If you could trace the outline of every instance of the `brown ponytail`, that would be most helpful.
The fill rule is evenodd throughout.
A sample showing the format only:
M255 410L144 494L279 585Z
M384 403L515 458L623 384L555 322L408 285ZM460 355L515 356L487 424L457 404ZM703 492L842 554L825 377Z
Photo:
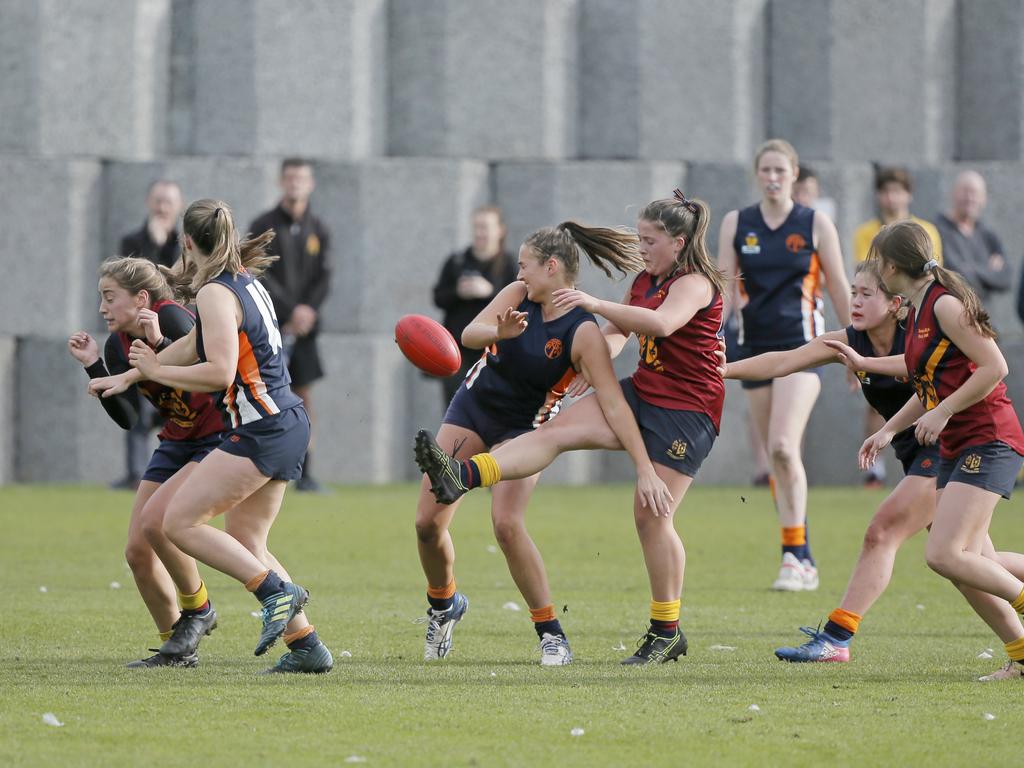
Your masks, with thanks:
M612 276L609 265L624 275L641 271L644 265L638 251L638 239L636 233L625 229L598 227L587 227L573 221L566 221L553 228L544 228L533 233L524 241L524 245L536 250L544 257L557 259L562 262L570 279L574 280L579 272L579 251L583 252L591 262L608 276Z
M235 276L244 269L254 277L260 276L277 257L268 255L265 250L275 235L273 230L268 230L255 238L247 237L241 241L235 228L230 207L221 200L202 199L192 203L186 211L183 220L183 232L191 238L196 247L206 258L187 262L184 250L180 262L173 268L161 268L178 296L184 301L191 302L201 287L226 271Z
M688 274L698 273L707 278L719 294L725 294L726 276L711 259L706 240L711 217L709 205L702 200L684 197L679 192L675 198L657 200L649 203L641 212L638 218L656 225L673 238L683 236L686 241L676 260L676 270Z
M988 338L996 338L989 315L968 283L957 273L937 265L934 259L931 239L923 227L912 221L902 221L883 226L872 242L868 257L878 257L912 279L922 279L930 270L932 278L963 304L969 325L982 336Z

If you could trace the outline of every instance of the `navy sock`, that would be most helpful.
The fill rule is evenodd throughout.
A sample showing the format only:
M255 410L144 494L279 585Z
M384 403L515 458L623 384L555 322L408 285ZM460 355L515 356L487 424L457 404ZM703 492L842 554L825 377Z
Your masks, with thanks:
M782 545L782 551L783 555L787 553L793 554L798 560L803 558L803 553L806 549L806 545Z
M656 620L652 619L650 625L650 631L662 637L673 637L678 631L679 620L669 622Z
M475 463L470 460L466 460L459 463L460 480L465 487L470 489L479 487L481 483L480 473L478 468Z
M841 642L848 642L854 635L854 633L830 620L825 624L824 632L832 638Z
M453 606L454 600L454 596L447 598L437 598L428 596L427 598L430 606L434 611L444 611L448 610Z
M811 552L810 548L809 543L803 546L801 554L797 556L803 561L804 560L809 561L811 565L816 567L816 562Z
M282 591L283 591L284 580L271 569L268 574L260 586L254 592L255 596L261 603L271 596Z
M534 627L538 637L542 637L545 633L553 635L559 635L566 636L557 618L549 621L537 622L534 623Z
M287 643L287 647L291 650L309 649L315 647L319 642L318 636L315 630L304 637L289 643Z

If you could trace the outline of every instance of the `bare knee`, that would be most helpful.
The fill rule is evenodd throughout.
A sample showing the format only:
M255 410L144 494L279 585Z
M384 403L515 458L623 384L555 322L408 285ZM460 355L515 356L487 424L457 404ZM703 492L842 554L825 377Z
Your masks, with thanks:
M927 546L925 556L928 567L940 575L949 579L953 579L956 568L956 563L957 559L956 554L945 547L934 546Z
M525 527L521 519L513 518L500 518L493 520L493 529L495 537L502 550L506 550L513 546L518 539L525 534Z
M147 504L143 510L140 522L142 535L150 545L157 546L166 541L166 537L164 533L164 511L162 507L157 508Z
M418 540L425 544L432 544L437 542L441 537L446 528L438 517L434 516L418 515L415 524L417 536Z
M790 469L800 463L800 457L798 445L787 439L775 439L770 442L768 449L769 455L775 467L779 469Z
M865 532L863 542L863 550L867 551L882 548L896 548L902 544L902 538L895 529L895 511L883 503L879 510Z
M129 538L124 553L127 563L133 574L140 574L150 572L153 568L156 560L155 553L144 537L139 536Z

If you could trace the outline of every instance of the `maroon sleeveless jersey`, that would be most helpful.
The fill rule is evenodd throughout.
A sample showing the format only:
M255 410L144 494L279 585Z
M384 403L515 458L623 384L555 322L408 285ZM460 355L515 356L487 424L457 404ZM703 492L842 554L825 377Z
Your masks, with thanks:
M912 307L907 319L905 362L917 396L926 409L931 410L965 383L977 367L942 331L934 312L935 302L949 291L934 281L927 289L919 313ZM939 439L941 457L954 459L967 448L995 441L1003 442L1024 456L1024 435L1004 383L1000 381L985 398L956 414L949 420Z
M716 357L723 320L723 303L717 290L709 305L698 311L689 322L664 339L638 334L640 345L639 367L631 378L639 398L660 407L706 413L719 432L724 400L724 381L716 369ZM643 271L635 279L629 295L629 305L656 310L664 301L672 284L683 275L678 273L658 285L649 273Z

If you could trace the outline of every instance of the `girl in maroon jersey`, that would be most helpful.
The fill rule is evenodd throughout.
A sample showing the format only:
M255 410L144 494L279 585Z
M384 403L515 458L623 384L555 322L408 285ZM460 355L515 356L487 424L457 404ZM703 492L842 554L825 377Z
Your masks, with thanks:
M705 240L711 214L705 202L687 199L678 189L674 199L653 201L642 210L638 223L639 251L645 265L621 303L602 301L572 288L557 291L559 307L580 307L609 321L602 329L613 356L621 351L631 333L636 333L641 345L639 367L632 377L621 381L624 395L633 411L656 472L672 496L667 508L646 504L638 491L634 499L634 516L652 588L651 623L635 654L622 663L645 664L676 660L687 651L687 641L678 626L686 552L673 523L674 514L717 436L724 400L724 384L715 367L722 320L723 276L710 260ZM471 488L536 474L564 451L595 448L622 450L594 397L584 397L560 417L489 452L460 463L440 451L427 431L417 435L417 462L429 478L439 502L450 503Z
M130 668L165 666L194 666L199 662L194 647L216 624L216 611L211 607L194 559L183 553L162 533L162 514L157 513L162 498L166 498L188 478L200 461L222 441L225 424L214 397L205 393L191 393L145 381L118 396L100 400L108 414L122 429L130 429L139 417L139 395L151 400L164 420L159 436L160 441L139 484L132 508L125 554L138 588L162 638L172 651L129 663ZM125 257L106 260L100 267L100 311L110 331L101 359L97 342L85 331L76 332L68 340L69 353L84 366L91 379L129 371L129 349L134 339L143 339L157 350L190 333L195 321L192 314L171 299L171 289L155 265L146 259ZM176 594L182 608L179 616Z
M881 259L881 274L888 290L906 295L913 306L908 316L905 355L866 361L841 344L831 343L851 366L872 372L911 377L916 395L876 433L866 440L858 454L862 468L867 467L896 434L914 424L917 440L926 445L939 443L938 500L925 554L930 568L956 583L1006 599L1019 612L1024 611L1024 583L1010 572L999 559L982 554L994 508L1000 497L1008 499L1024 459L1024 434L1002 380L1008 371L988 316L970 287L955 273L941 268L933 256L931 240L922 226L906 220L884 227L872 242L872 254ZM1001 671L982 679L1018 678L1024 670L1024 635L1004 645L1011 660Z

